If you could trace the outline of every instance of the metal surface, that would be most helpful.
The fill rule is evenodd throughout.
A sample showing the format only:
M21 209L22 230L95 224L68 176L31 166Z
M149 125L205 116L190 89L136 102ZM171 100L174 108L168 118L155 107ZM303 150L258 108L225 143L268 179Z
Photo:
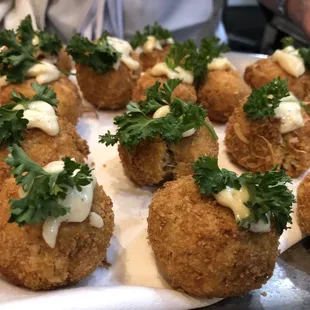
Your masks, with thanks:
M242 310L310 310L310 238L309 236L285 252L278 258L273 277L259 290L253 291L242 297L227 298L216 304L202 309L211 310L233 310L237 309Z

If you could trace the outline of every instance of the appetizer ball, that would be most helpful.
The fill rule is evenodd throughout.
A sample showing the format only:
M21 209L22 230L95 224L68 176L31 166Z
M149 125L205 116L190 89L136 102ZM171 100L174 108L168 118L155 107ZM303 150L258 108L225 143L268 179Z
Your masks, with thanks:
M76 63L77 79L84 98L92 104L96 106L100 109L119 109L125 107L131 99L133 90L140 75L140 70L131 70L124 64L122 62L117 70L112 69L104 74L97 72L89 66ZM133 59L137 60L137 56L133 55Z
M61 75L61 77L57 80L48 84L55 91L58 101L59 101L57 110L59 116L67 120L75 126L81 114L82 110L82 100L80 96L77 88L72 81L69 80L65 75ZM14 84L8 84L7 86L1 87L0 98L0 105L3 105L9 102L11 97L11 92L14 90L21 93L27 97L35 96L35 92L30 85L36 82L35 78L29 78L31 79L26 79L24 83Z
M310 234L310 174L307 174L303 180L300 184L298 188L297 195L297 207L298 205L297 211L298 219L300 227L303 233Z
M120 158L125 172L128 177L138 185L154 185L169 180L178 178L192 173L191 167L191 163L203 155L217 157L219 150L218 143L211 134L208 128L203 126L192 135L183 139L179 142L174 144L168 144L160 138L153 140L148 139L135 146L133 150L129 151L120 144L118 148Z
M165 184L163 189L158 190L153 197L149 210L148 225L148 238L156 259L161 270L167 278L173 288L183 290L189 294L197 297L218 298L242 295L251 290L260 288L272 275L278 253L278 234L274 229L267 233L254 233L238 228L233 212L228 208L220 206L213 197L209 198L201 195L191 176L187 176Z
M84 163L84 159L89 155L89 149L86 141L79 136L74 126L66 120L59 118L58 120L60 129L59 134L55 136L51 136L39 129L31 129L24 132L24 139L20 144L29 157L43 166L54 160L59 160L64 157L69 157L80 163ZM0 180L9 177L9 171L7 165L3 161L8 155L7 149L4 147L0 147Z
M166 61L165 60L165 56L166 57L170 50L171 45L169 44L170 45L166 44L168 45L164 45L162 50L154 49L150 52L144 52L140 53L139 58L142 67L142 71L144 72L152 68L155 64Z
M63 71L70 72L72 68L72 61L70 56L67 52L65 47L63 47L60 51L57 57L57 61L55 65L56 65L57 68Z
M153 86L156 81L160 82L162 84L168 80L168 78L163 76L162 77L158 77L152 76L150 71L147 71L140 77L135 88L134 88L132 96L132 100L138 102L136 101L141 101L146 99L146 97L145 90L150 87ZM196 91L193 85L188 84L184 83L181 83L174 91L172 95L174 97L176 97L186 102L196 102L197 98Z
M270 118L266 120L249 120L243 110L243 106L237 107L229 119L226 130L225 143L228 152L236 163L252 171L256 171L263 172L270 169L275 165L285 169L287 174L294 177L298 176L310 167L310 119L306 112L302 110L302 116L304 120L304 126L293 131L283 134L280 133L281 120L277 118Z
M239 104L239 100L250 94L250 89L236 70L214 70L207 73L205 81L201 86L197 92L198 102L204 105L207 109L210 120L215 121L226 122L235 109Z
M64 222L60 226L55 247L51 248L44 240L42 236L42 230L43 224L27 224L21 227L14 223L8 223L10 207L9 203L9 199L18 199L18 188L15 184L15 180L12 177L5 182L0 193L0 270L1 274L14 284L35 290L48 290L77 282L93 272L106 258L106 251L110 243L114 226L114 218L111 199L105 193L102 188L97 185L95 187L91 211L96 213L102 218L104 225L101 229L91 225L89 216L85 221L80 223Z

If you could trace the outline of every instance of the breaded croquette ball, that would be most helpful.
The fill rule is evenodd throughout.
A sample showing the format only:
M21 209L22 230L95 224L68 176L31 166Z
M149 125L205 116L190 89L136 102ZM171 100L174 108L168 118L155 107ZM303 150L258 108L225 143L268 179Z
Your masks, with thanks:
M197 297L218 298L243 295L251 290L260 288L272 276L278 252L278 233L273 230L267 233L253 233L238 227L232 211L218 204L213 197L209 198L201 195L191 176L187 176L165 184L163 189L158 190L153 197L149 210L148 225L148 238L160 269L166 277L173 288L183 290L189 294Z
M226 130L225 143L228 152L232 157L235 162L251 171L256 171L263 172L270 169L275 165L285 169L287 174L295 178L307 170L310 166L310 119L306 112L302 110L302 114L304 121L304 126L293 131L283 134L280 133L280 119L276 118L270 118L266 120L248 120L242 106L237 108L229 119Z
M57 68L63 71L70 72L72 68L72 61L70 56L67 52L65 47L62 47L62 48L57 56L57 61L55 65Z
M39 129L31 129L24 132L24 139L20 144L29 157L40 165L43 166L54 160L59 160L64 157L69 157L80 163L84 163L84 158L86 158L89 153L89 149L86 141L81 138L76 131L75 127L67 121L59 118L58 120L60 129L58 134L54 136L49 135ZM9 177L9 173L7 165L3 161L8 155L7 149L4 147L0 147L0 180Z
M207 73L205 81L199 88L198 93L197 91L198 102L206 107L208 111L208 117L213 121L226 122L231 114L238 105L240 100L250 94L251 90L243 80L238 72L234 70L214 70Z
M165 57L166 57L170 50L171 45L169 44L165 44L167 45L164 45L162 50L154 49L150 52L147 53L145 52L140 53L139 58L142 67L142 71L144 72L151 68L158 63L163 62L165 61Z
M89 217L84 221L80 223L69 223L63 222L60 226L55 247L51 248L44 240L42 236L42 229L43 223L30 225L28 224L20 228L16 223L8 223L10 207L9 203L9 199L18 199L18 188L15 184L15 180L10 177L2 187L0 194L0 273L16 285L26 287L32 290L48 290L77 282L93 272L106 258L106 251L109 245L114 226L114 218L111 199L105 193L102 188L97 185L95 188L91 211L96 213L102 218L104 225L101 229L91 225Z
M276 78L287 79L288 83L288 88L295 96L301 100L305 100L305 98L310 92L310 72L305 72L301 77L297 78L287 73L270 57L259 60L253 64L247 67L244 74L244 79L251 87L256 88L261 87L267 84Z
M299 224L301 229L303 233L310 234L310 174L307 174L301 183L299 184L297 192L297 212Z
M58 115L63 118L67 120L75 126L81 114L82 110L82 100L80 96L77 88L75 84L71 81L64 75L61 75L59 79L55 81L48 84L55 92L57 98L59 102L57 106ZM8 84L7 86L1 87L0 98L0 104L1 106L9 102L11 97L11 92L14 90L21 93L27 97L33 96L36 94L31 85L36 82L35 78L25 79L25 82L16 84Z
M141 76L138 80L137 84L133 91L132 97L132 101L138 102L139 101L145 100L146 98L145 90L150 87L154 85L154 83L158 81L162 84L168 80L168 78L163 76L159 77L152 76L150 70L141 75ZM186 102L196 102L197 98L196 91L193 85L188 84L184 83L182 83L172 92L172 97L176 97Z
M120 144L118 148L120 158L125 172L128 177L138 185L154 185L169 180L178 178L192 173L191 167L191 163L199 158L200 156L205 155L217 158L219 149L218 143L211 134L208 128L203 126L191 136L184 138L176 144L168 144L160 138L153 140L148 139L142 142L129 151Z
M80 64L76 64L77 78L79 85L85 99L100 109L119 109L125 107L131 99L133 90L140 75L140 70L130 70L125 64L121 63L117 70L112 69L105 73L101 73L97 72L89 66ZM133 59L137 59L137 55L133 55Z

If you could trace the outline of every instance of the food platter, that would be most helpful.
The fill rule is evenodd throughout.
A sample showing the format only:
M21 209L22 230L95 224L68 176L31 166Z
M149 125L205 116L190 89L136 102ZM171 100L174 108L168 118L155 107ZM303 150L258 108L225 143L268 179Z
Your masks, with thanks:
M114 131L113 118L123 112L100 111L96 113L86 113L82 116L78 125L78 132L89 144L91 153L88 161L94 167L97 180L111 198L115 215L115 230L108 253L108 261L111 265L106 268L99 268L91 275L74 286L50 292L34 292L13 286L0 277L0 309L40 308L51 309L57 307L63 309L183 309L196 308L211 305L219 300L214 299L210 300L193 298L186 294L172 290L159 271L147 239L147 225L148 207L156 187L138 188L125 176L118 156L117 147L108 147L98 144L98 136L109 130ZM294 215L293 224L290 230L284 232L280 240L280 247L281 253L303 238ZM230 162L223 145L225 126L213 123L214 127L219 137L220 146L219 159L220 166L239 172L243 171ZM259 58L266 57L263 55L232 53L227 53L227 57L242 74L245 67ZM302 177L294 180L291 189L295 190Z

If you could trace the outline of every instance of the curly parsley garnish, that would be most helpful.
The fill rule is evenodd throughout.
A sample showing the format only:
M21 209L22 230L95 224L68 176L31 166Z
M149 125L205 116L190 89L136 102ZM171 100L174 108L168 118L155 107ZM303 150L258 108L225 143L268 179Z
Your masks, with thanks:
M137 31L135 35L132 39L130 43L131 45L134 49L140 46L143 46L146 41L148 36L153 36L158 40L165 40L172 37L172 34L166 29L162 27L157 23L159 22L155 22L154 25L146 25L144 28L143 32Z
M201 41L201 46L199 50L194 41L190 39L181 43L177 43L173 44L168 55L166 57L166 62L169 68L174 69L178 66L180 66L186 70L191 71L194 76L195 82L199 84L203 81L208 70L208 64L215 58L219 57L223 53L230 51L226 44L219 44L220 40L217 38L206 38Z
M67 49L68 52L72 57L76 63L86 65L91 67L97 72L104 73L110 70L120 57L120 53L115 50L112 45L109 44L107 40L107 34L105 34L94 43L90 42L86 37L83 37L79 34L75 34L72 38L68 44Z
M91 171L86 164L80 164L68 158L63 159L64 165L63 171L56 173L48 173L35 162L31 160L23 150L18 145L13 145L11 156L5 159L6 163L10 166L11 172L15 178L17 184L21 184L23 190L27 195L23 198L10 200L11 209L10 223L15 222L20 226L27 224L32 224L39 223L51 216L56 217L62 216L70 211L70 206L63 206L60 201L65 199L69 188L75 187L80 192L83 186L90 184L92 180L92 176Z
M275 110L279 105L282 98L289 96L289 93L286 80L282 80L279 78L273 80L269 83L259 88L253 89L251 94L248 98L247 102L243 105L243 109L249 119L254 120L260 119L265 120L271 117L275 117Z
M287 176L283 170L278 171L274 168L264 173L244 173L239 176L235 173L226 169L220 169L216 158L201 156L192 166L194 173L193 177L201 193L207 196L217 194L223 190L228 186L234 189L239 190L244 184L249 192L250 199L244 204L250 209L250 216L237 223L241 227L249 227L251 223L257 223L260 219L265 223L269 223L269 217L274 222L276 230L281 234L284 230L288 229L287 225L293 221L290 215L292 208L292 204L295 203L295 198L292 192L287 188L287 184L292 183L291 178Z
M16 105L22 104L26 109L30 102L37 101L44 101L48 103L53 106L57 106L58 102L56 95L53 89L46 86L41 86L34 82L31 86L36 93L33 97L27 97L20 93L13 90L11 93L11 101L7 104L0 107L0 146L4 145L9 146L13 144L18 144L24 139L23 132L27 129L28 119L23 118L24 112L23 110L13 110Z
M130 150L144 140L148 138L154 138L159 136L168 143L176 143L181 140L184 132L193 128L197 130L204 125L209 129L214 139L217 139L216 133L210 124L205 121L207 113L202 107L191 103L187 103L177 98L172 99L171 95L173 91L182 81L173 79L167 81L160 89L160 83L156 82L153 86L146 91L147 95L147 99L138 103L132 102L127 106L127 111L124 115L115 117L114 124L118 126L117 133L113 135L109 131L104 135L100 136L99 142L107 145L115 145L118 141L121 145ZM166 117L158 118L153 118L149 115L154 113L156 110L165 105L169 105L170 111Z

